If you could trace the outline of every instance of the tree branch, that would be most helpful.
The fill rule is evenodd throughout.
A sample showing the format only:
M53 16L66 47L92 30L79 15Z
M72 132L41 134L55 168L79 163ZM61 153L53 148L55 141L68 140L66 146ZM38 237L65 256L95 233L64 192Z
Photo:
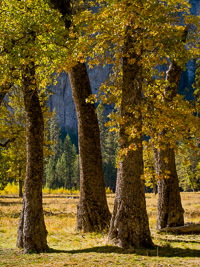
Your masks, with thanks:
M200 233L200 224L187 224L189 225L185 224L187 225L176 227L166 227L164 228L159 230L159 232L170 232L178 234L187 234L196 233Z
M8 143L12 142L16 140L16 138L11 138L13 139L9 139L3 144L4 143L0 143L0 147L5 147L9 144Z

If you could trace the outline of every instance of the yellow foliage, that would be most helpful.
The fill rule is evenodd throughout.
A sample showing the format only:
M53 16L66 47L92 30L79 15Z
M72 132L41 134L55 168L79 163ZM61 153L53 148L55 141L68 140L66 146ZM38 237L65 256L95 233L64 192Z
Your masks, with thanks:
M80 194L80 191L79 190L74 188L74 186L71 190L61 187L62 188L52 189L45 187L42 190L43 194L58 194L62 195L63 194L78 194L76 195Z
M113 192L108 186L106 189L106 194L112 194Z
M19 187L18 183L12 182L13 183L8 183L4 189L2 190L0 190L0 195L11 195L9 194L14 195L18 195L19 191Z
M71 190L61 187L62 188L52 189L45 187L42 189L42 193L45 194L58 194L60 195L65 194L69 195L74 194L79 195L80 193L80 191L79 190L74 188L74 186ZM12 182L13 183L8 183L4 189L2 190L0 190L0 195L18 195L19 191L19 187L18 183ZM112 194L113 192L109 187L107 188L106 189L106 194Z

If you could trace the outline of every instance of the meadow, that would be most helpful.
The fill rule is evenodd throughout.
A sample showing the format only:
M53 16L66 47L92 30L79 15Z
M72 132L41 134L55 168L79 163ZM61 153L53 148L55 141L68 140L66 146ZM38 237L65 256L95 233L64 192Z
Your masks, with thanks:
M43 202L45 221L48 232L48 242L50 249L49 253L33 254L24 254L23 251L15 247L20 212L22 205L22 198L17 197L17 195L0 195L0 266L70 266L145 266L200 266L200 234L192 235L180 235L160 233L156 230L157 197L153 194L146 194L147 206L149 220L153 241L155 245L155 249L122 249L108 243L107 238L107 233L97 234L99 233L77 233L76 228L76 206L78 202L78 194L63 194L57 194L44 194ZM181 193L182 201L185 212L185 222L192 222L196 223L200 221L200 192L196 193ZM114 194L107 194L108 201L110 210L112 211L114 202Z

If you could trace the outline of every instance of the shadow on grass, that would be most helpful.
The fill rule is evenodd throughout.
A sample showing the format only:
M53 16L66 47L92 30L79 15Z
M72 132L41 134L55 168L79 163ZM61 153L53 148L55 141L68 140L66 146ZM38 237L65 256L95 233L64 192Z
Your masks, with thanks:
M12 201L13 202L9 201L10 202L2 201L0 199L0 206L7 206L18 205L22 205L22 201L20 202L16 201L18 202ZM75 199L70 199L70 202L69 203L65 203L65 204L69 204L69 205L73 204L77 204L77 203L76 199L74 202L73 200ZM55 204L55 202L50 202L48 203L43 203L43 206L47 206L48 204L48 206L52 204Z
M22 205L22 202L8 202L0 201L0 206L5 206L18 205Z
M158 239L166 242L175 243L187 243L200 244L200 239L199 241L193 240L179 239L171 239L158 237L160 238Z
M54 199L58 198L62 198L67 199L65 198L70 199L79 199L79 195L47 195L49 194L45 195L43 193L43 198L51 198L49 199L54 198ZM0 195L0 198L5 199L21 199L22 201L23 197L15 196L17 195L10 196L4 195Z
M189 257L200 257L200 250L190 249L174 248L168 247L170 246L163 247L159 246L154 248L155 249L124 249L114 246L100 246L98 247L94 247L85 249L75 250L61 250L51 249L50 248L49 253L66 253L70 254L89 253L103 253L107 254L111 253L122 254L134 254L142 256L147 256L172 257L182 257L180 258Z

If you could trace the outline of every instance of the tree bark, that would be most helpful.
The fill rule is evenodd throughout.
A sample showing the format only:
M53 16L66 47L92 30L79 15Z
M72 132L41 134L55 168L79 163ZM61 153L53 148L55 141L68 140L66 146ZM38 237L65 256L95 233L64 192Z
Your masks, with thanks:
M184 211L181 203L181 199L179 189L179 183L176 169L175 160L175 156L174 149L170 148L170 144L166 144L165 149L161 149L155 150L154 148L155 166L156 172L159 178L158 179L158 203L157 207L158 211L157 220L157 228L160 229L167 227L180 226L184 225ZM166 174L169 178L163 178Z
M106 199L102 162L100 142L100 134L98 125L97 116L94 104L88 103L85 101L92 93L86 67L86 65L82 63L78 63L75 67L73 67L69 74L72 89L73 97L75 104L77 116L78 124L79 148L80 166L80 200L77 209L77 229L84 232L101 231L109 226L111 216L108 207Z
M90 103L86 103L86 99L92 94L90 83L85 63L78 63L69 73L70 83L71 83L73 99L74 99L77 116L78 126L79 148L80 170L80 200L77 209L77 230L86 232L101 231L108 228L111 216L108 208L105 190L105 184L103 174L102 160L100 144L100 135L95 105ZM52 5L62 13L65 23L65 28L68 29L71 24L71 17L73 12L71 2L70 0L51 0Z
M158 134L159 148L154 150L155 167L157 176L159 177L158 184L158 207L157 228L160 229L167 227L173 227L180 226L184 225L184 210L182 206L179 188L179 184L175 161L175 155L174 148L171 147L170 142L167 142L167 129L165 129ZM178 87L180 81L182 69L174 60L171 60L168 70L166 73L166 79L168 84L165 88L164 97L164 101L167 106L173 99L177 95ZM188 33L188 27L186 27L183 33L182 38L183 43L185 44ZM167 178L165 178L166 174L167 170ZM161 140L165 140L164 142Z
M26 116L26 147L27 153L26 174L24 186L23 206L18 227L17 240L17 247L23 248L25 253L36 252L43 252L48 249L47 242L47 232L44 221L42 202L42 192L43 170L43 133L44 129L43 116L36 87L35 74L35 67L33 62L24 68L22 80L23 82L23 89L24 101Z
M135 64L130 64L127 57L123 57L123 80L122 91L121 114L123 121L120 125L119 140L120 140L119 145L120 150L128 148L132 143L135 147L133 150L129 149L127 155L119 162L119 166L117 176L116 197L115 195L114 209L111 221L109 236L109 240L120 246L120 247L127 248L132 246L137 248L142 247L152 247L153 245L151 238L145 200L144 183L141 177L143 173L143 163L142 140L142 124L140 107L141 103L142 77L141 78L142 70L139 64L140 58L136 53L131 53L130 58L135 60ZM134 49L134 39L128 35L124 46L124 53L129 53L131 48ZM137 134L130 142L130 137L126 130L133 126Z
M200 233L200 224L187 224L189 225L185 224L187 225L176 227L167 227L160 230L160 232L171 232L177 234L191 234Z
M19 180L19 197L23 197L23 190L22 192L23 186L23 182L20 178Z
M6 92L2 89L1 88L2 91L0 93L0 105L1 105L6 94Z
M157 228L160 229L167 227L172 227L184 225L184 210L182 206L179 188L179 184L175 161L175 155L174 148L171 147L170 142L159 141L159 148L157 149L154 148L154 157L156 173L158 177L158 207ZM182 68L178 66L176 62L172 60L169 66L167 73L166 80L168 81L168 85L165 89L165 98L164 100L166 105L172 101L177 94L178 87L181 76ZM165 129L158 134L158 140L166 140L167 129ZM187 29L184 33L184 42L187 36ZM167 170L167 175L165 174ZM164 177L167 176L167 178Z

